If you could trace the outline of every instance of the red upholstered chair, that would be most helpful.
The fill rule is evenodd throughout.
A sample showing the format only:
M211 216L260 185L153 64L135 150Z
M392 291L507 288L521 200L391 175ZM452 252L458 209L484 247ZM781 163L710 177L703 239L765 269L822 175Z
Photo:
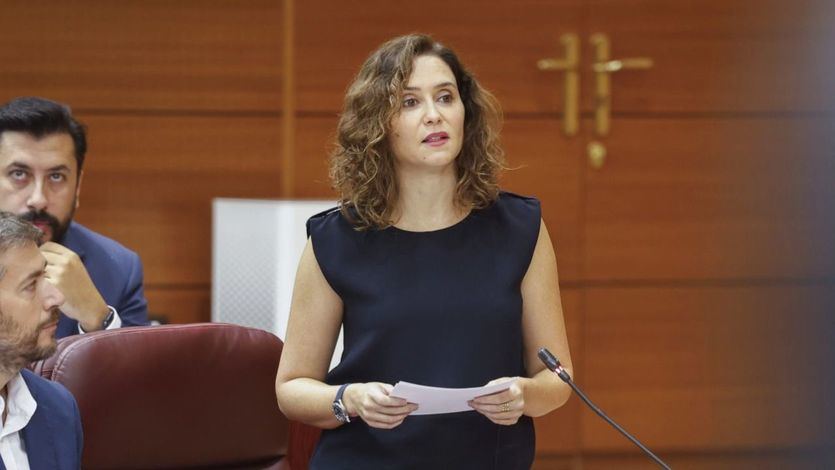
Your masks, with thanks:
M55 356L31 366L36 373L66 386L74 395L79 405L84 433L83 469L207 468L246 469L287 469L288 422L278 409L274 391L274 381L283 345L277 337L264 331L232 325L200 324L129 328L85 334L61 339Z
M290 426L289 447L287 457L288 462L292 470L308 470L310 461L321 434L321 429L305 424L294 421L290 421Z

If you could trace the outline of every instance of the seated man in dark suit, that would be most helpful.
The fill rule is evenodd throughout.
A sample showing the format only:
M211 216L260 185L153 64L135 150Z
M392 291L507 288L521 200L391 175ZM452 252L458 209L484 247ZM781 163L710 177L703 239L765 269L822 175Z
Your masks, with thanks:
M80 468L82 445L82 432L79 411L73 396L61 385L42 378L25 369L26 364L48 357L55 351L56 343L54 336L59 317L58 306L64 302L63 296L46 278L47 261L36 245L42 233L28 223L11 214L0 212L0 388L0 424L0 468L4 469L59 470Z
M71 114L67 106L41 98L19 98L0 106L0 210L12 212L31 222L44 233L43 244L40 248L48 263L45 276L65 297L56 334L57 338L96 330L148 324L147 303L143 291L142 266L138 256L118 243L71 221L79 202L83 165L87 146L85 129Z

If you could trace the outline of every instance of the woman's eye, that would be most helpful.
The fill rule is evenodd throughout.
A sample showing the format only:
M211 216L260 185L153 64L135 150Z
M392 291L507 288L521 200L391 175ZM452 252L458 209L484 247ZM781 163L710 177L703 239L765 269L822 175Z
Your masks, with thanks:
M418 102L415 98L408 98L403 100L403 107L408 108L416 106Z
M446 94L439 97L439 101L445 103L451 103L454 99L453 95L451 94Z

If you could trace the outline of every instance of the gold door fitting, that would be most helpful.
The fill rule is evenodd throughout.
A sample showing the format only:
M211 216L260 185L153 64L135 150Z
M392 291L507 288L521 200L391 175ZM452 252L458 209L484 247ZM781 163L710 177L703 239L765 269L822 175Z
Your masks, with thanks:
M560 36L560 41L565 51L565 58L550 58L542 59L537 62L538 69L544 71L564 71L564 118L563 129L566 136L575 136L579 129L579 52L580 42L577 34L567 33Z
M597 141L591 141L587 146L587 151L589 163L592 168L598 171L604 165L607 153L605 145Z
M592 67L593 71L598 72L606 72L610 73L622 70L648 69L652 68L654 64L652 59L648 58L630 58L632 59L613 60L602 63L594 63Z
M595 93L594 97L595 115L595 132L599 137L608 135L610 128L611 104L611 92L610 73L626 70L643 70L652 68L654 64L653 59L644 57L610 60L610 43L608 38L605 34L599 33L591 36L590 41L595 51L595 61L592 65L592 70L595 74Z

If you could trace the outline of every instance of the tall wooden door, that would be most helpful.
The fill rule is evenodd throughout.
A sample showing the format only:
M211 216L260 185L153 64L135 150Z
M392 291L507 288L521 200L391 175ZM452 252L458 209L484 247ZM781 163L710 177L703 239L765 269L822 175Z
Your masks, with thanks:
M763 452L832 444L832 408L817 401L832 389L824 385L832 352L835 262L835 70L832 59L834 4L823 1L703 1L693 2L593 0L589 1L589 43L584 106L589 142L606 146L606 160L598 169L586 164L583 183L583 274L585 286L585 381L589 392L658 450L677 453L722 452L734 457L736 468L760 466ZM590 414L582 415L582 448L595 452L629 451L632 446ZM622 60L623 70L595 73L593 63L600 50L601 33L607 35L612 59L648 58L653 62ZM717 458L679 458L689 468L716 468ZM601 132L599 109L610 99L611 127ZM607 99L595 93L601 74L612 82ZM603 460L599 468L611 467L612 460Z
M414 31L426 32L454 48L502 103L505 114L503 137L511 168L503 182L507 189L540 197L557 253L565 311L578 382L613 416L674 462L697 468L755 466L765 462L794 461L798 455L786 451L822 444L829 424L804 404L827 389L816 386L816 375L833 349L823 341L833 306L833 196L835 81L828 45L833 45L831 5L823 0L773 1L557 0L544 2L433 1L409 4L375 1L360 4L313 1L297 3L295 65L297 85L296 196L331 196L324 167L344 89L368 53L391 37ZM573 400L563 409L538 421L538 468L652 468L634 456L631 446ZM579 109L577 134L565 132L572 108L566 104L566 71L543 69L566 65L567 41L578 43ZM795 384L774 369L792 369ZM601 122L607 104L609 121Z

